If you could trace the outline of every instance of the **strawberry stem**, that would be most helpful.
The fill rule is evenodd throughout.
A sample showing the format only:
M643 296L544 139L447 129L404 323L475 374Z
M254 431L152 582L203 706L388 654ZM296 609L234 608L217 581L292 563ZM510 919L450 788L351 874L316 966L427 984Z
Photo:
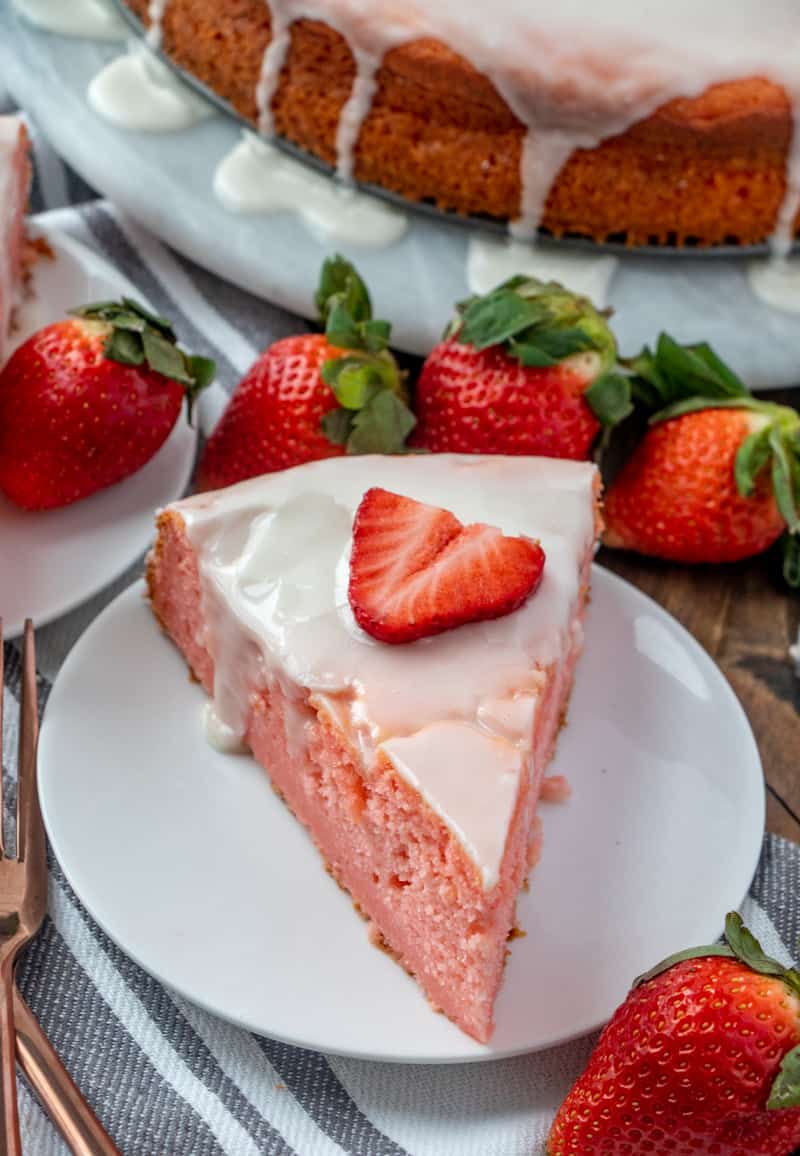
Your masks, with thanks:
M193 420L193 407L199 393L213 381L216 371L215 362L209 358L188 354L178 346L174 328L169 320L153 313L132 298L124 297L119 301L107 301L90 304L69 311L70 315L90 321L102 322L109 327L103 354L107 359L123 365L134 366L146 365L151 370L170 380L176 381L184 387L189 425Z
M388 347L392 327L388 322L373 318L369 292L354 267L339 254L324 262L315 299L328 341L346 351L342 356L329 359L322 364L321 378L333 391L340 408L324 415L321 425L324 434L332 443L346 447L347 453L399 453L404 451L406 438L416 424L416 419L408 406L403 375Z

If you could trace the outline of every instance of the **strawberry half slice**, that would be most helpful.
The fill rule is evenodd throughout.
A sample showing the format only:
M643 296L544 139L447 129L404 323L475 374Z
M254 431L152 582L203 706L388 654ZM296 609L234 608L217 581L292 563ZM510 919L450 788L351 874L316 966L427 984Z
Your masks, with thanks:
M501 617L518 608L539 586L546 558L539 543L524 537L506 537L498 528L478 523L465 526L449 511L378 488L371 488L364 496L355 515L350 569L349 600L357 623L372 637L391 644L406 643L471 622Z

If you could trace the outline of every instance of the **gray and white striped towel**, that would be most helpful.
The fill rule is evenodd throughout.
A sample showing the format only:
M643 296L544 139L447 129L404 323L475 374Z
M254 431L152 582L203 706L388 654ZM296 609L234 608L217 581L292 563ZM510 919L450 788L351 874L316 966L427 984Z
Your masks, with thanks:
M257 1037L222 1022L173 995L124 956L94 924L54 861L50 872L50 914L43 931L21 963L20 982L26 998L74 1077L125 1156L343 1156L529 1156L540 1153L552 1115L591 1051L592 1037L534 1056L486 1064L439 1067L383 1065L323 1055ZM205 401L202 419L208 429L233 385L267 342L298 329L299 320L224 283L175 254L102 202L34 135L37 172L33 206L50 210L43 219L89 244L122 270L155 307L175 318L186 344L218 360L220 388ZM756 878L743 909L748 922L772 953L787 960L800 932L800 847L767 836ZM40 696L44 707L52 680L69 649L100 609L141 572L138 563L113 586L90 602L39 632ZM63 1156L64 1147L31 1094L22 1085L20 1102L25 1151L40 1156ZM4 765L13 764L20 671L18 646L6 645ZM84 201L80 208L55 208L63 201ZM13 800L14 783L6 779L6 790Z

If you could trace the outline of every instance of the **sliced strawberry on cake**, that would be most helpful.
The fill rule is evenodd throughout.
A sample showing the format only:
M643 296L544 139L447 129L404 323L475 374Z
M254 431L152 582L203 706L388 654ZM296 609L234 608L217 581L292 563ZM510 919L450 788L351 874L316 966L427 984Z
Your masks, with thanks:
M24 218L31 177L28 138L22 118L15 116L1 116L0 121L0 366L7 356L7 347L14 311L20 300L23 281L25 248Z
M176 502L161 512L147 577L153 611L209 694L210 737L248 746L313 838L334 875L372 923L372 934L415 976L430 1002L481 1043L489 1040L517 899L536 850L534 821L542 780L566 706L582 641L582 622L597 531L598 474L591 463L539 458L441 455L328 458Z

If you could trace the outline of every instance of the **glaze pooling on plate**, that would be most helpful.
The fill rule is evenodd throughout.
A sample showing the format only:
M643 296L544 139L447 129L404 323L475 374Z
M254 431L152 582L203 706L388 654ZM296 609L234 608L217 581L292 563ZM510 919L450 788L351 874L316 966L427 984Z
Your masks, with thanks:
M127 130L161 133L180 131L213 115L213 111L207 102L196 95L175 76L174 72L138 42L133 42L127 53L110 61L92 80L87 93L90 105L103 118Z
M733 6L728 0L678 0L666 6L662 0L610 0L602 5L589 5L586 0L566 0L556 6L541 0L496 0L488 20L484 0L329 0L272 0L270 7L278 38L265 52L258 91L259 120L265 132L272 128L270 106L285 58L290 24L302 18L323 20L347 40L356 62L356 79L343 112L337 139L337 173L349 180L360 129L370 109L377 71L389 49L425 37L446 43L488 77L527 131L521 158L521 207L511 231L520 239L534 236L550 189L566 159L578 148L590 148L624 131L676 97L695 97L716 83L764 75L786 89L796 123L800 109L800 8L791 0L772 0L766 12L763 0L742 0ZM772 238L776 253L788 252L800 200L800 136L796 132L787 162L787 189ZM150 14L152 35L157 39L168 0L154 0Z
M382 247L391 245L403 236L408 226L407 216L376 198L351 188L345 188L288 156L252 133L245 131L236 146L223 157L214 172L213 185L215 196L226 208L237 213L267 213L287 211L297 214L313 234L325 242L341 241L365 247Z
M431 455L427 457L349 457L324 460L174 503L198 560L209 653L214 657L214 718L234 736L244 735L251 689L276 681L289 697L310 692L314 709L330 712L360 749L369 767L380 750L444 816L479 867L486 889L496 885L521 776L530 767L534 743L534 717L546 667L568 663L581 644L573 624L580 602L581 572L595 536L594 507L596 468L590 463L544 459ZM540 541L547 559L541 585L523 607L501 618L469 624L401 647L378 643L356 625L347 596L353 516L367 488L376 485L451 509L462 522L494 524L510 535L523 533ZM478 798L464 802L440 764L454 767Z
M127 27L105 0L13 0L15 9L31 23L43 29L63 35L110 41L124 40L128 33Z

